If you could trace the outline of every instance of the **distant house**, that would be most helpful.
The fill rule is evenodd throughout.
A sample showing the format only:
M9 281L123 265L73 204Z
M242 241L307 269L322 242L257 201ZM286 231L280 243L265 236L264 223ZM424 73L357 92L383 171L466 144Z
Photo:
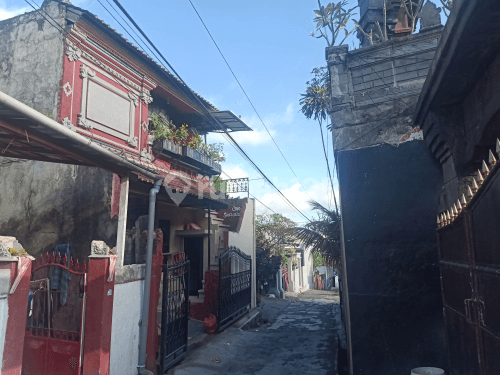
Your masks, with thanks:
M285 250L288 250L287 276L288 282L288 290L296 293L300 293L309 289L313 289L314 287L313 275L314 275L312 254L310 249L290 247L285 247Z

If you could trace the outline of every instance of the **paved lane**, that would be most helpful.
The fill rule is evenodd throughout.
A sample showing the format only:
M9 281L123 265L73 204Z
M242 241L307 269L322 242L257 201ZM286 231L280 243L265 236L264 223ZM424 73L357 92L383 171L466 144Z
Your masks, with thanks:
M291 299L284 307L282 302L265 299L266 309L273 308L280 303L279 314L266 325L246 331L233 327L213 337L204 345L192 351L182 363L170 370L169 374L181 375L216 374L241 374L286 375L293 374L336 375L337 343L337 335L336 326L339 320L338 298L330 292L309 291ZM211 362L210 359L220 359L220 363Z

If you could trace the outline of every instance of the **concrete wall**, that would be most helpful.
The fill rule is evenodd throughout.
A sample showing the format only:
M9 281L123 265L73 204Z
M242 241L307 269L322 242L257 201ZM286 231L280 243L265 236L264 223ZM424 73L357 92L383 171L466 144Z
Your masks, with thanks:
M81 259L87 257L90 253L92 240L102 240L111 247L116 247L117 218L111 219L112 173L96 168L32 161L4 165L0 170L0 231L0 235L13 235L22 243L29 254L34 256L54 250L55 245L69 242L71 254Z
M114 292L112 329L111 335L110 370L110 375L137 375L139 335L139 322L141 315L142 300L144 284L144 280L138 280L115 285Z
M256 304L256 258L255 235L255 227L254 223L255 213L255 199L248 199L240 231L238 232L229 232L229 245L238 247L244 253L252 257L252 309Z
M333 138L335 151L348 150L388 143L396 146L411 135L413 128L413 115L420 92L424 83L440 37L440 32L417 34L402 38L396 38L387 42L349 52L347 46L334 47L328 50L329 54L328 64L332 81L332 110L331 119L333 126Z
M313 280L314 274L313 259L312 254L310 250L306 249L304 252L304 262L305 264L303 268L303 287L306 289L314 289L314 278Z
M58 112L60 82L62 78L63 60L63 36L56 28L52 26L37 12L33 11L4 21L0 21L0 90L42 113L52 115L56 120ZM52 2L43 9L55 20L65 28L64 7Z
M338 153L342 216L345 242L346 275L348 290L351 350L354 374L378 374L397 375L409 373L412 368L423 366L446 368L445 339L435 225L437 201L442 181L440 168L423 141L402 143L399 147L384 145Z
M333 141L338 167L343 235L342 295L353 375L378 374L398 375L408 373L415 367L430 366L445 368L444 332L435 229L439 191L442 180L439 166L426 148L422 131L413 125L413 117L418 99L441 35L440 31L397 38L372 46L349 52L346 45L329 49L328 65L331 72Z

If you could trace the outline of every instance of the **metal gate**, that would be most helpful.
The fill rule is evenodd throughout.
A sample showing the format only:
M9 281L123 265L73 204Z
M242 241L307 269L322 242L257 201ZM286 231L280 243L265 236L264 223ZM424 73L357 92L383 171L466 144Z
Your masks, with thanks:
M24 345L22 375L50 375L57 374L80 375L82 371L83 355L83 335L84 327L86 286L87 276L85 263L81 263L60 255L56 256L52 253L38 258L33 262L31 278Z
M181 258L177 258L163 265L163 276L161 328L160 355L160 374L164 374L170 368L185 357L187 351L188 335L189 299L189 281L190 263Z
M229 326L241 316L249 311L251 304L251 257L245 254L235 247L230 247L219 257L219 298L218 321L218 329L221 331Z
M454 220L438 230L439 248L443 301L450 359L450 373L454 375L497 375L500 369L500 281L500 163L497 163L466 207Z

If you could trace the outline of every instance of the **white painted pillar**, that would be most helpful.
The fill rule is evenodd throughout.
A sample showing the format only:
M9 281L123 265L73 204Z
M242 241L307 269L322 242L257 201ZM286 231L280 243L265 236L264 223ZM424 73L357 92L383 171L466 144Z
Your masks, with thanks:
M117 241L117 245L116 249L117 253L117 266L124 266L124 257L126 237L126 227L128 211L129 185L129 175L120 177L120 189L119 212L118 218Z

